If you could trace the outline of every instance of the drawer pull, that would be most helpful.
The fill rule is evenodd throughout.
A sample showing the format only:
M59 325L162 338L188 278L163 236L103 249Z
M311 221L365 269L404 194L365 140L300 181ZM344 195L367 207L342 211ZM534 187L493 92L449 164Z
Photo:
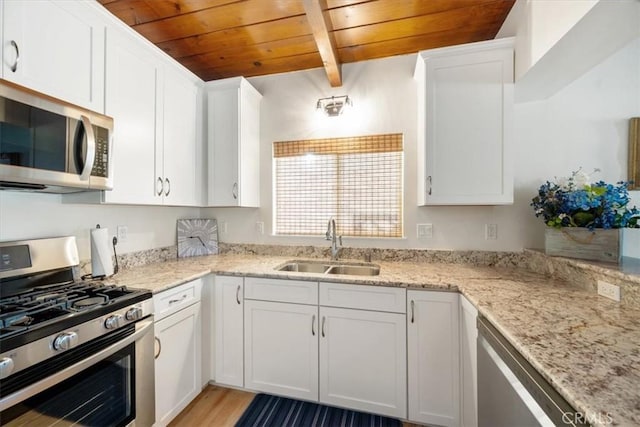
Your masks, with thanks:
M324 315L322 319L321 333L322 337L325 337L325 322L326 318Z
M241 287L239 284L237 287L236 296L236 300L238 305L242 304L241 303L240 298L239 300L239 295L241 288Z
M161 196L164 190L163 189L164 187L162 178L158 177L157 179L156 190L158 196Z
M156 342L158 345L158 349L157 354L154 355L154 359L158 359L159 355L160 356L162 349L162 347L160 339L158 337L154 337Z
M414 300L412 300L410 306L411 304L411 323L414 323L414 316L415 308L415 304Z
M16 52L16 58L13 65L10 67L11 71L15 73L17 71L18 65L20 58L20 54L18 45L16 41L11 39L10 43L14 48Z
M316 317L315 313L312 317L312 336L313 336L317 335L315 333L315 323Z
M179 299L173 299L169 301L170 306L172 304L178 303L186 299L187 297L187 295L185 294Z

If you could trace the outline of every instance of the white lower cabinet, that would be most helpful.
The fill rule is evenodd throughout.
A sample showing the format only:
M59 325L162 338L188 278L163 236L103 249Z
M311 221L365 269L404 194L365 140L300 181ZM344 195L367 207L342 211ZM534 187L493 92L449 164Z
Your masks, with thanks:
M416 422L445 426L456 426L460 424L459 306L458 293L408 290L407 295L408 306L407 321L408 399L408 420Z
M363 411L402 418L406 418L406 330L404 314L326 307L320 307L320 401L327 404L345 407Z
M477 414L477 340L478 333L477 328L477 310L462 294L459 298L460 302L460 359L461 369L460 373L461 379L461 425L464 427L475 427L478 425Z
M300 399L318 401L318 326L317 319L318 307L313 305L295 304L253 300L246 300L245 305L245 386L249 389L282 395Z
M155 352L155 374L156 426L165 426L189 404L201 392L201 312L200 293L201 281L197 280L154 295L154 306L156 311L155 332L156 347Z
M406 298L404 289L271 279L246 278L244 322L245 330L245 388L400 418L406 418Z
M244 333L244 303L243 299L244 289L244 279L240 277L218 276L214 278L215 296L215 346L214 350L215 358L214 378L217 383L239 387L244 387L244 343L243 339Z

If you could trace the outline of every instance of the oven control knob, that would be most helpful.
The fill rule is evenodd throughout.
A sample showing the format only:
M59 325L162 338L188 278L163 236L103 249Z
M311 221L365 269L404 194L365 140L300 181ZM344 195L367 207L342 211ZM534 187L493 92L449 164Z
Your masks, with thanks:
M123 316L119 314L114 315L110 316L105 320L104 325L106 329L115 329L121 326Z
M3 379L9 376L13 371L14 367L14 363L12 359L8 357L2 357L4 358L0 358L0 379Z
M77 345L78 341L78 336L76 332L64 332L56 337L53 342L53 348L56 350L67 350Z
M128 310L127 311L125 315L126 320L131 321L139 320L142 316L142 309L138 307L133 307Z

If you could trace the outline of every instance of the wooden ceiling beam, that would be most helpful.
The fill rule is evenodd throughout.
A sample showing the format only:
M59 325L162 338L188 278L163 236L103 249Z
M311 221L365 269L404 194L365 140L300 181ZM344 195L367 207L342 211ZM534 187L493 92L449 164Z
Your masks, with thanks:
M327 8L326 0L303 0L303 5L319 52L329 81L332 87L337 87L342 86L341 65L338 56L335 39L332 33L332 26Z

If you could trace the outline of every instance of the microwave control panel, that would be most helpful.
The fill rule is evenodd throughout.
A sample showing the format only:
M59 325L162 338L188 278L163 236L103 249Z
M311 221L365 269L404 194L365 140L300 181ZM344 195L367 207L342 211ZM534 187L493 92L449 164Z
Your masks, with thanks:
M109 130L98 126L94 126L94 131L96 139L96 149L94 165L92 170L91 175L97 177L108 177L109 140Z

